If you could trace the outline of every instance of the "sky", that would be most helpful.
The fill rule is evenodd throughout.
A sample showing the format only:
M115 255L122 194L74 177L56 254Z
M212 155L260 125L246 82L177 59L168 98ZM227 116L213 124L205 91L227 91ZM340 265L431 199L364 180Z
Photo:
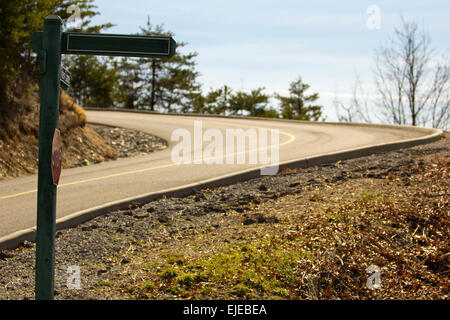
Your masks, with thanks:
M374 51L384 43L401 25L401 16L407 21L415 20L431 37L431 46L439 52L449 50L450 12L450 1L416 0L404 1L350 0L346 1L252 0L183 0L158 1L150 0L95 0L100 15L93 19L93 23L113 22L116 26L103 32L127 34L140 32L139 26L145 26L148 15L153 25L164 24L164 29L173 32L176 42L186 42L183 52L198 52L196 68L200 73L199 81L205 91L227 85L236 90L248 91L263 86L267 94L279 93L287 96L290 83L299 77L310 86L309 93L318 92L320 97L318 103L324 106L324 113L329 121L337 120L333 101L336 97L343 102L350 97L355 79L358 75L367 94L374 93L373 72Z

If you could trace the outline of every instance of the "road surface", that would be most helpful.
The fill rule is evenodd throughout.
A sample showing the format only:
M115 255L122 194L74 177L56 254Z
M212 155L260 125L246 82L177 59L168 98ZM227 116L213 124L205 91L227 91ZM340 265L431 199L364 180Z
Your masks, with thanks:
M170 139L175 129L185 128L193 135L194 121L202 121L203 132L214 127L225 135L225 129L279 129L279 161L281 162L346 150L425 136L431 134L423 131L388 127L358 126L346 125L303 123L279 121L209 117L178 116L116 112L110 111L87 111L88 121L139 130L156 135L166 140L170 144L167 149L152 154L104 162L94 165L63 170L58 188L57 219L94 207L123 199L174 188L226 175L261 166L261 164L248 164L248 158L245 164L176 164L171 157L171 150L179 143ZM21 230L34 227L36 223L37 188L37 174L8 180L0 181L0 238ZM203 149L209 143L203 142Z

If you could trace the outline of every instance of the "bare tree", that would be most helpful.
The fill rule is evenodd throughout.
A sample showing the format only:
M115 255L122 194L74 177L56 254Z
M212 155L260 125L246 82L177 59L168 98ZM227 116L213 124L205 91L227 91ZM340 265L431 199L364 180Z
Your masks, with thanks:
M395 35L383 46L376 50L375 57L375 81L379 97L377 102L386 121L397 124L423 125L430 124L434 127L447 128L449 121L449 59L440 59L430 47L430 38L423 30L420 30L416 22L406 22L402 17L402 27L395 30Z
M370 100L368 95L364 91L361 80L358 74L356 74L352 90L352 95L348 103L342 103L336 96L333 101L336 111L338 121L343 122L363 122L370 123L372 122L369 108L369 104Z
M446 61L446 63L438 63L435 70L432 87L434 90L430 94L429 100L430 108L425 119L427 122L431 122L432 126L436 128L448 129L448 127L450 120L450 64L447 62L450 61L448 55L442 56L442 61Z

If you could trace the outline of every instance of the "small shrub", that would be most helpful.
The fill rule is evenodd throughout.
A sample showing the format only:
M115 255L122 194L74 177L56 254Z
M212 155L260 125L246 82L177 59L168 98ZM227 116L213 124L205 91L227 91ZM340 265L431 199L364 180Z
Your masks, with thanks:
M184 255L180 254L172 254L174 255L169 255L166 259L167 263L172 264L176 264L180 266L185 264L185 260Z
M143 290L150 291L156 290L158 288L154 283L150 281L143 282L141 286Z
M192 274L184 274L177 279L177 283L182 286L188 287L192 286L195 282L194 277Z
M247 287L247 286L241 283L239 283L234 287L234 291L237 296L241 298L248 298L251 294L251 289Z
M201 293L204 295L208 295L212 294L213 290L211 286L204 286L206 287L202 288Z
M177 272L174 268L170 267L169 267L162 271L160 275L162 279L172 279L176 277L177 276Z
M185 289L179 286L180 285L175 285L171 287L170 287L167 291L172 294L175 295L183 295L181 294L185 293Z

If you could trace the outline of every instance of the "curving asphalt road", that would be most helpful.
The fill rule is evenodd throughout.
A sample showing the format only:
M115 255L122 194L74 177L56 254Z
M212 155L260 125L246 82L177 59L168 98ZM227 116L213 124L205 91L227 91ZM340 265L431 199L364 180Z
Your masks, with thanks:
M280 163L306 158L401 141L422 138L439 132L430 130L413 129L408 127L322 124L286 121L279 121L214 117L178 116L107 111L88 111L87 115L90 122L135 129L157 135L169 142L169 148L153 154L111 161L84 167L63 170L58 188L57 219L75 224L69 217L80 216L81 211L88 212L112 203L119 203L126 199L138 198L146 195L231 175L254 168L261 167L261 164L225 164L221 165L191 164L178 165L171 160L171 150L179 142L171 142L171 136L174 130L184 128L193 133L194 120L202 120L203 132L211 128L220 130L225 138L225 130L240 128L244 130L260 128L279 130L279 159ZM32 235L36 220L36 197L37 175L0 181L0 244L24 234ZM203 148L209 143L204 142Z

